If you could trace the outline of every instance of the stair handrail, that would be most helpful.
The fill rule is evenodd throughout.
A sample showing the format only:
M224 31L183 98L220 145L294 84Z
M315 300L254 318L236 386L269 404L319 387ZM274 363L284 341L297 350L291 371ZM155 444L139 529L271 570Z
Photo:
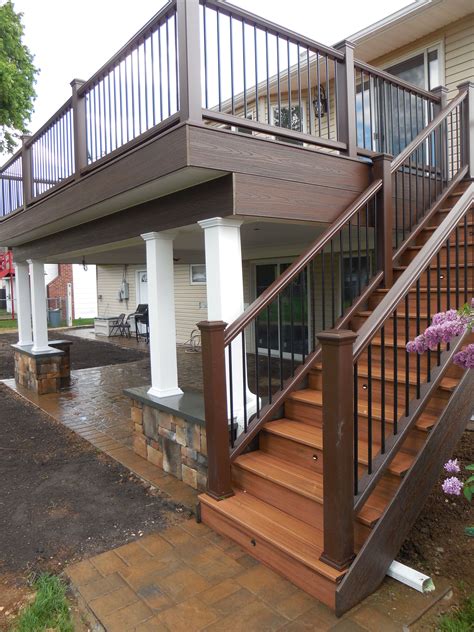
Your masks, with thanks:
M458 93L436 116L402 151L391 163L391 172L394 173L410 156L413 152L417 150L430 135L447 117L458 105L466 99L468 92L466 84L460 88Z
M472 209L474 202L474 183L471 183L450 212L379 304L375 308L370 316L358 331L358 336L353 345L354 382L357 382L357 364L363 353L368 351L374 338L383 332L391 318L397 320L397 309L404 300L407 311L409 294L415 287L417 294L417 308L419 312L419 287L420 279L425 272L430 279L432 261L436 257L439 268L439 251L448 243L454 231L459 230L460 223L464 220L464 236L467 237L467 213ZM446 369L456 352L462 344L465 336L460 334L442 353L439 346L437 366L428 370L428 380L421 384L419 372L420 356L416 356L417 370L416 387L417 391L416 396L399 408L406 409L403 415L394 421L396 432L383 440L384 449L371 460L369 472L359 480L355 479L354 511L358 511L364 504L402 445L408 433L422 413L426 404L442 380ZM464 242L465 266L469 247L474 247L474 243ZM459 291L458 287L452 289L448 283L446 289L448 295ZM464 286L464 298L467 302L471 297L467 295L468 288ZM398 353L397 341L394 337L394 353ZM354 402L354 415L357 416L357 398ZM355 452L357 455L357 435L354 441ZM427 291L427 302L431 301L431 294ZM426 325L430 324L430 307ZM398 380L398 376L394 370L394 380ZM405 375L410 371L405 365ZM417 312L417 323L421 316ZM384 333L380 344L384 344ZM458 234L456 234L456 246L458 243ZM356 468L354 463L354 474L356 478ZM464 282L468 278L465 272ZM457 254L455 262L459 263ZM386 369L382 368L382 376Z

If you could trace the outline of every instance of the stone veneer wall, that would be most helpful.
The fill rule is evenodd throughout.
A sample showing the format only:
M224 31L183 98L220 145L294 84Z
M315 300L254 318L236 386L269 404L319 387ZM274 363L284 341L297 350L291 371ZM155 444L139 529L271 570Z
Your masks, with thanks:
M52 353L48 354L33 355L28 348L23 349L14 346L15 374L15 379L18 384L40 395L56 392L70 384L70 348L71 342L67 341L59 341L49 344L58 350L57 354Z
M207 453L206 430L202 423L186 420L138 401L132 400L131 414L134 425L134 450L138 454L195 489L205 490L207 483Z

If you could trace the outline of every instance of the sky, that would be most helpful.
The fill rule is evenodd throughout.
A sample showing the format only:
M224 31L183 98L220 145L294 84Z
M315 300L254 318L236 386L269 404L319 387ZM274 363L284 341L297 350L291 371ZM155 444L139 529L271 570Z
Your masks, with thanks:
M70 81L75 78L86 80L120 49L164 4L162 0L82 0L76 3L69 0L14 0L15 11L22 11L25 30L24 42L35 56L35 64L40 70L36 86L37 97L34 106L34 112L28 131L35 132L71 95ZM412 0L292 0L234 0L233 4L248 10L326 45L331 45L409 4Z

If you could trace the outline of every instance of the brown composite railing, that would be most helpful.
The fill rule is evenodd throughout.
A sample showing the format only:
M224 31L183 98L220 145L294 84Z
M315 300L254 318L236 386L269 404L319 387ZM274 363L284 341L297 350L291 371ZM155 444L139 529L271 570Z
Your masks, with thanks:
M0 189L1 193L0 206L0 216L6 216L18 208L23 206L23 181L22 154L21 150L13 155L2 168L0 179Z
M52 193L58 188L80 178L105 162L175 125L186 121L293 143L300 146L317 147L353 156L359 154L372 156L374 151L399 151L429 121L441 103L441 94L427 92L354 59L353 46L345 41L338 49L325 46L220 0L171 0L115 55L86 82L72 81L72 97L35 135L25 139L21 152L21 165L8 162L0 171L0 189L3 193L1 213L6 215ZM389 142L367 143L365 139L377 136ZM17 177L23 178L23 193L19 189ZM395 115L397 103L401 108L397 119Z
M391 154L396 156L429 124L436 114L440 102L437 94L422 89L368 64L355 59L354 66L354 73L356 92L355 104L356 110L357 146L370 152Z

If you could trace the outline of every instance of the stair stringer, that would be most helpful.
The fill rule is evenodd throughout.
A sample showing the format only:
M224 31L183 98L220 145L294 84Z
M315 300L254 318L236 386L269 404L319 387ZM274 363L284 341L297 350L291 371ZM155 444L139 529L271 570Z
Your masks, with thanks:
M451 457L453 451L474 411L474 370L467 370L449 400L438 421L431 431L425 444L407 473L397 491L348 570L336 591L336 615L340 616L374 592L382 582L391 563L394 559L422 509L429 493L437 481L444 462Z

